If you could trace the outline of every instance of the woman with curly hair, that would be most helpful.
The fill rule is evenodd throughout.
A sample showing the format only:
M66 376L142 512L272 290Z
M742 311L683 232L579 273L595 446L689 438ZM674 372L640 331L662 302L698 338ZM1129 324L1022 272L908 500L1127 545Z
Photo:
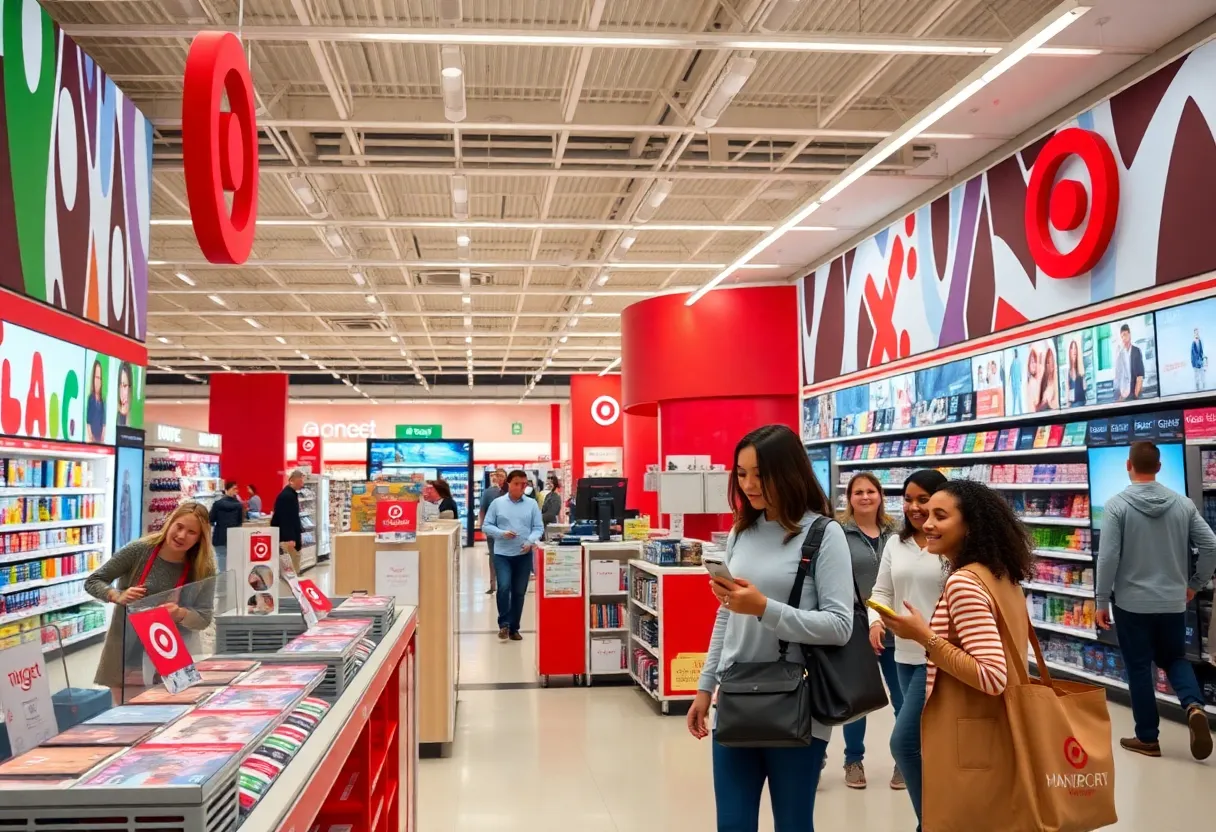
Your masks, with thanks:
M1030 623L1020 582L1032 575L1033 547L1027 531L1003 497L983 484L971 481L948 481L931 496L923 528L928 549L948 561L950 572L941 598L929 621L909 602L906 615L882 615L885 625L898 637L912 640L923 648L928 659L924 710L921 721L923 766L934 774L917 785L922 826L935 832L970 829L991 800L995 776L1008 771L1000 766L1013 757L1012 740L1003 699L1011 666L1026 665ZM1039 828L1011 819L1001 828L1014 832ZM1003 638L998 621L1002 622L1009 637Z

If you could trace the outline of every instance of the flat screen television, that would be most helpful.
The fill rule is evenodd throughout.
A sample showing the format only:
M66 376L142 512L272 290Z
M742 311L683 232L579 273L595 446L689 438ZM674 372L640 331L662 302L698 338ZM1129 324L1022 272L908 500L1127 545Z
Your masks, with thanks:
M1088 455L1090 492L1091 524L1093 529L1100 531L1106 502L1130 484L1126 465L1129 449L1127 445L1089 448ZM1183 496L1187 496L1183 443L1158 444L1161 455L1161 469L1157 479L1162 484Z

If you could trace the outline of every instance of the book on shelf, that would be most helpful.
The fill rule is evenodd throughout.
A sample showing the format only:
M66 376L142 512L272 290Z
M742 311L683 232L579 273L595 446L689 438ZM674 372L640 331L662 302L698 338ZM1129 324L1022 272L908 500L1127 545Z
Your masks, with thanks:
M1036 435L1034 431L1028 429L1020 431L1017 450L1029 450L1033 448L1035 443Z
M1062 439L1060 443L1060 447L1071 447L1084 445L1087 429L1087 423L1083 421L1071 423L1065 426Z

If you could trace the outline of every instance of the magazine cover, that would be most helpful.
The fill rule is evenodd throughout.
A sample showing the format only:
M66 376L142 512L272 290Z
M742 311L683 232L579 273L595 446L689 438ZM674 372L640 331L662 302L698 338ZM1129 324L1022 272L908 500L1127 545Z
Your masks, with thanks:
M87 721L85 725L162 725L174 720L190 711L190 706L182 705L126 705L112 708Z
M293 687L236 687L226 688L208 701L205 706L196 710L196 714L218 711L271 711L282 712L290 709L305 693L305 688L300 686Z
M279 711L264 712L195 713L181 719L159 734L149 739L144 745L195 745L200 744L245 746L254 740L270 726L280 715Z
M320 621L307 635L361 635L363 631L373 624L372 620L357 618L345 618L341 619L327 618Z
M258 665L258 662L249 660L219 660L212 659L201 661L196 663L196 667L200 672L205 671L218 671L241 672L252 669Z
M191 745L160 747L145 744L129 751L111 762L91 777L81 783L83 787L95 786L106 787L116 786L131 787L200 785L221 770L241 749L235 746Z
M158 687L148 689L129 701L131 705L150 705L175 704L186 705L197 704L206 700L221 688L217 687L192 687L175 694L163 688Z
M264 665L235 684L239 687L262 686L309 687L323 678L327 668L326 665L309 664L307 665Z
M136 745L151 734L156 728L145 725L117 725L113 726L93 725L77 725L44 742L42 747L53 746L129 746Z
M347 649L354 639L351 635L318 635L299 636L280 649L281 654L304 654L338 652L342 652Z
M231 684L234 680L240 676L243 671L220 671L210 670L201 672L202 680L202 684L212 686L221 686Z
M384 610L391 607L394 602L394 598L383 596L350 596L337 606L344 611L355 609Z
M0 777L0 790L20 790L43 789L64 788L77 783L76 778L28 778L24 777L6 778Z
M0 777L21 777L25 776L40 777L78 777L118 752L118 749L110 747L39 747L0 764Z

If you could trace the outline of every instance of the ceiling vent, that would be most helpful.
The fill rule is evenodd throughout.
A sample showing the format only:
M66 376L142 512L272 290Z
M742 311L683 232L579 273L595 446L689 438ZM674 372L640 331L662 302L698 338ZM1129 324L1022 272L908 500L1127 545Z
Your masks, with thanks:
M419 280L421 285L442 288L462 288L460 270L439 270L417 271L413 273ZM486 272L470 271L470 285L475 287L492 285L493 280L492 274Z
M331 330L341 332L388 332L389 328L384 320L378 317L359 316L361 317L345 317L324 319L326 324Z

